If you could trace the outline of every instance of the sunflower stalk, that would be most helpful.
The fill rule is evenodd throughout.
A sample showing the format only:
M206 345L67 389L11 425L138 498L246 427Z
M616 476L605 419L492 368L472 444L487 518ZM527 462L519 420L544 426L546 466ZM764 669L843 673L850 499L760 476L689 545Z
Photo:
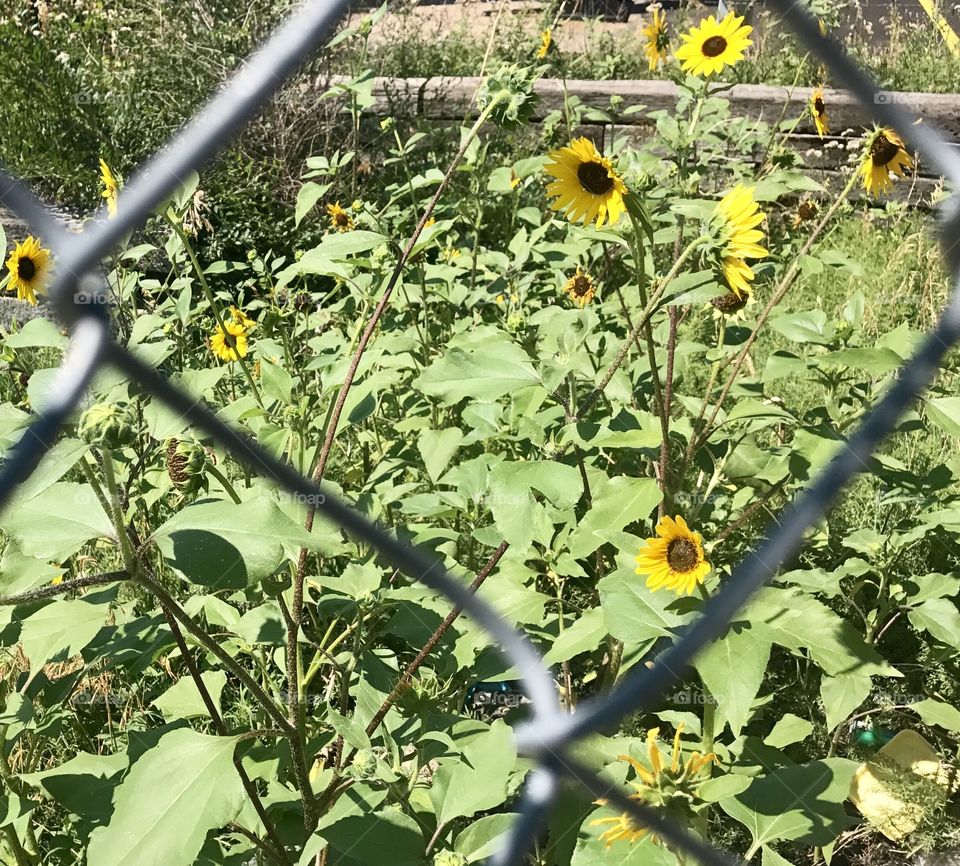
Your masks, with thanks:
M324 440L313 473L313 479L317 484L323 479L343 410L362 357L388 305L393 292L420 236L453 175L466 153L467 149L496 110L511 99L511 92L501 89L492 92L469 131L463 137L459 148L423 212L418 223L406 244L389 278L369 320L361 333L343 383L335 401L330 407ZM298 737L302 739L305 723L300 707L300 666L298 634L302 626L303 602L303 591L308 552L306 548L300 549L294 575L289 619L287 623L287 671L289 702L289 715L286 723L298 731ZM341 776L335 768L333 780L320 796L318 809L321 813L333 802ZM304 526L307 532L312 532L316 511L312 505L307 511Z
M228 336L225 322L215 300L195 252L184 230L173 217L169 211L164 211L164 218L179 238L187 254L202 291L210 307L218 328L224 335ZM260 393L244 358L239 352L235 352L240 367L260 408L265 409Z
M733 385L761 329L775 308L793 285L799 273L800 264L824 229L848 197L859 176L858 172L852 172L846 184L792 261L790 266L759 317L743 347L737 355L726 381L708 419L701 429L701 433L692 435L683 459L682 468L685 469L696 450L704 444L712 433L715 422L723 404ZM706 400L694 427L695 430L705 416Z

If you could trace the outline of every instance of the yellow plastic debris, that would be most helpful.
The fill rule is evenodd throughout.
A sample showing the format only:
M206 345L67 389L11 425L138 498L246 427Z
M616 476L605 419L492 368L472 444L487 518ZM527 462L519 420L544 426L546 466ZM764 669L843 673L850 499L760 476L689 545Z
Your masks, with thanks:
M950 788L956 785L952 773L942 765L940 758L933 746L920 734L912 730L903 730L878 751L876 756L859 767L852 778L849 798L868 821L890 840L897 841L916 830L928 812L940 802L945 801Z

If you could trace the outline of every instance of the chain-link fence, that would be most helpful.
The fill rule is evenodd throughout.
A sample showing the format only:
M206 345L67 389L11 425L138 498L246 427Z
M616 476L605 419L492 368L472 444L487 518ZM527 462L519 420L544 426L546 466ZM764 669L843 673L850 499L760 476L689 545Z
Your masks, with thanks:
M107 286L98 266L112 248L176 190L188 173L200 167L265 103L303 59L334 29L349 0L311 0L267 41L185 127L133 176L120 195L115 219L99 218L80 233L68 233L22 184L0 169L0 199L50 245L58 265L48 294L59 319L71 329L69 349L51 389L51 400L9 452L0 470L0 509L9 503L17 486L32 474L77 406L94 374L105 364L118 368L246 464L317 507L342 528L370 544L404 574L446 594L490 634L521 676L533 709L532 719L516 730L519 753L538 762L527 779L515 823L502 850L492 860L498 866L521 863L541 829L561 780L572 779L705 864L725 864L733 861L658 812L613 788L571 756L571 746L586 734L613 726L627 714L652 707L708 644L720 636L737 613L801 544L804 532L822 518L828 507L933 378L944 356L960 340L960 293L953 293L939 321L913 357L899 371L896 380L835 457L707 603L702 615L649 668L638 665L615 691L580 705L572 716L562 710L551 674L531 644L428 554L399 541L331 493L275 458L255 441L222 422L203 402L177 387L111 339L104 300ZM769 0L770 4L842 83L873 111L876 120L899 131L906 143L955 187L960 179L960 155L939 135L878 88L831 37L821 35L817 21L799 1ZM960 270L960 207L955 194L940 206L942 251L954 280Z

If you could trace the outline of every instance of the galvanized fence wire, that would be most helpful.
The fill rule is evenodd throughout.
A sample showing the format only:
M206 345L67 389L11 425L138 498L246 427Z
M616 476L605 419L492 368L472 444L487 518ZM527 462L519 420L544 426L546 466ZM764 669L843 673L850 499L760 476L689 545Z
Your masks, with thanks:
M246 465L306 501L348 533L368 543L403 573L446 595L485 629L520 675L533 708L531 720L516 728L518 752L537 761L518 804L519 816L493 864L521 864L541 832L562 780L572 780L702 863L718 866L735 862L684 827L611 785L571 755L572 748L585 735L611 728L630 713L651 708L686 671L699 651L721 636L750 599L800 546L804 532L818 521L854 475L866 469L868 457L930 383L946 353L960 340L960 293L954 290L937 324L857 430L757 547L731 574L700 615L650 667L636 666L613 692L580 705L572 715L562 711L553 677L530 642L455 578L433 556L400 541L334 495L274 457L250 437L220 420L203 402L173 384L111 338L105 306L88 300L105 297L105 279L98 264L131 231L143 225L153 210L175 192L189 172L200 168L276 91L304 59L333 31L350 0L310 0L288 19L172 140L134 175L119 196L116 217L106 220L104 211L80 233L68 233L22 183L0 169L0 200L30 226L53 251L56 267L48 295L60 320L71 329L69 347L47 402L0 466L0 510L10 503L17 487L33 472L79 404L95 373L106 364L119 369ZM876 98L881 91L832 38L823 36L806 6L790 0L767 0L835 76L871 110L878 122L891 127L955 188L960 186L960 157L941 135L895 102ZM960 206L955 193L940 208L940 231L943 254L955 282L960 274Z

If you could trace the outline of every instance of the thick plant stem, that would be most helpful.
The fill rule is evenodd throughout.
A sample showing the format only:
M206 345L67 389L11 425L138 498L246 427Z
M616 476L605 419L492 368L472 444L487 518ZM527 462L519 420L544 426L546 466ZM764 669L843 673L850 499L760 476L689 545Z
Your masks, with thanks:
M229 736L229 732L223 720L219 710L203 680L195 660L172 613L165 607L161 607L175 641L216 730L220 736ZM264 845L261 841L262 849L274 860L284 866L292 866L292 862L287 855L274 825L270 819L255 786L242 764L242 760L235 756L234 764L246 793L259 817L273 846Z
M736 358L722 390L700 435L691 436L684 463L688 463L695 450L707 441L723 404L733 385L740 370L762 327L774 309L792 286L799 272L800 263L849 194L858 178L858 172L852 172L846 185L821 220L813 230L805 243L793 260L787 272L759 317L751 333Z
M396 701L409 686L413 677L453 623L458 619L462 612L462 607L455 606L433 633L415 657L408 665L403 674L368 724L366 730L367 736L373 736ZM470 591L475 593L499 562L509 547L508 541L502 541L477 575L470 585ZM338 788L341 780L336 773L327 788L320 796L321 809L329 807L339 794ZM356 753L354 748L343 763L348 764Z
M187 628L197 641L243 683L289 740L294 773L303 800L305 824L311 832L317 821L316 802L309 780L299 728L291 725L272 699L248 672L219 645L148 572L134 552L124 521L111 456L105 451L102 461L110 513L130 579L155 596L161 606ZM94 488L99 489L94 478Z
M631 346L648 323L664 293L683 265L690 256L703 241L698 237L686 247L667 274L659 283L646 304L637 322L608 369L601 380L582 402L577 416L582 418L603 391L625 359Z
M481 113L463 141L407 243L359 340L343 383L331 411L323 443L313 475L313 480L318 483L323 479L343 410L362 357L385 311L393 292L418 240L456 169L470 145L498 103L495 98ZM299 695L299 654L296 650L298 633L302 623L303 590L308 552L306 548L300 548L293 584L293 594L288 625L287 671L289 702L289 723L297 727L300 716ZM308 510L304 525L308 533L312 531L316 510L312 504Z
M167 222L178 236L191 262L192 267L213 314L218 327L225 336L227 334L224 321L216 304L211 290L188 237L179 224L168 214L164 214ZM244 358L237 355L240 367L260 408L264 408L261 396L250 371L247 366Z
M22 604L28 604L54 597L73 590L119 582L128 579L128 573L124 570L80 577L54 585L50 585L8 596L0 596L0 606L16 606Z
M168 607L176 617L204 647L220 660L254 695L269 715L285 732L289 732L286 719L272 700L250 675L214 640L206 632L153 577L149 575L133 551L119 507L119 496L110 456L105 454L102 463L109 494L110 512L122 551L128 577L153 594L164 607Z

